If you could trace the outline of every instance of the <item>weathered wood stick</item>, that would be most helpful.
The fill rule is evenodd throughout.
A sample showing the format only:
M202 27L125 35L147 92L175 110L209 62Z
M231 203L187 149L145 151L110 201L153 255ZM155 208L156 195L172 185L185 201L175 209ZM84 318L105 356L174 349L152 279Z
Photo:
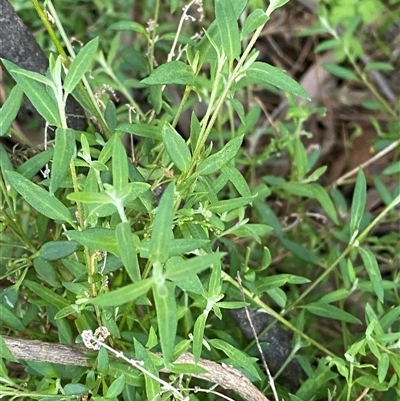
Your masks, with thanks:
M15 358L19 360L23 360L54 363L65 365L84 366L90 366L88 359L93 352L82 346L51 343L32 340L18 339L6 336L2 336L5 343ZM248 401L269 401L253 384L236 369L226 365L222 365L208 360L200 359L197 365L206 369L209 373L193 374L191 376L205 380L217 384L223 388L231 390L238 394L244 399ZM185 353L174 362L194 364L194 359L193 355L189 353ZM164 367L161 371L165 373L170 372Z

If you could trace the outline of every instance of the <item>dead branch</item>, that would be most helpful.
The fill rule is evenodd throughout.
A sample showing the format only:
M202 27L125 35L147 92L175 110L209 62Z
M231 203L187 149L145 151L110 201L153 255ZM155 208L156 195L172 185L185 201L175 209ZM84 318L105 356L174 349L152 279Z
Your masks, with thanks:
M85 366L90 366L88 359L94 353L83 346L50 343L32 340L18 339L6 336L2 336L5 343L15 358L19 360L27 360L31 361L55 363L64 365ZM253 384L236 369L226 365L222 365L208 360L200 359L198 366L205 368L209 373L197 374L191 374L191 376L198 378L217 384L223 388L232 390L239 395L246 401L269 401ZM185 353L174 362L194 364L194 359L193 355L189 353ZM161 371L165 373L171 373L165 367Z

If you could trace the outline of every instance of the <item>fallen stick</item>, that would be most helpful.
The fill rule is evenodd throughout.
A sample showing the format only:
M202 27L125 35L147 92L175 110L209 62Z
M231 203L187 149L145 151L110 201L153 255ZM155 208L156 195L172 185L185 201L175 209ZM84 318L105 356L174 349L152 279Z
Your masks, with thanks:
M65 365L84 366L90 366L88 359L94 353L83 346L51 343L33 340L18 339L6 336L2 336L5 343L15 358L19 360L24 360L40 362L47 362ZM269 401L251 382L236 369L230 366L222 365L212 361L200 359L197 365L206 369L209 373L195 374L190 375L216 384L225 389L231 390L238 394L246 401ZM174 362L194 364L194 358L192 354L188 353L184 353ZM166 373L170 373L169 369L163 368L161 372Z

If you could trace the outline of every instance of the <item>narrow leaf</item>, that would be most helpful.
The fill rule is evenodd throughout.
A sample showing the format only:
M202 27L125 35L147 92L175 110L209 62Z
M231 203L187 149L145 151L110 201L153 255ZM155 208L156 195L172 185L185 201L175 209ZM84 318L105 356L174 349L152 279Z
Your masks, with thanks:
M73 129L67 128L62 128L58 127L56 131L55 137L55 141L53 158L53 162L51 171L50 186L50 193L54 193L59 187L61 183L66 176L67 171L76 149L75 142L75 133Z
M287 3L290 0L270 0L269 5L266 11L266 13L269 17L271 15L273 11Z
M21 332L25 331L25 328L23 324L20 319L16 317L14 313L10 311L7 307L0 303L0 322L3 322L5 326L17 331L21 331Z
M155 302L157 317L158 330L161 347L165 364L173 363L173 351L174 349L178 318L175 294L175 284L168 282L162 284L153 286L153 294Z
M151 126L147 124L134 123L130 124L123 124L117 127L116 130L125 132L142 137L157 140L162 140L161 128L157 126Z
M259 27L265 24L269 19L269 18L265 11L261 9L255 9L246 19L244 23L244 25L242 29L242 38L244 38Z
M78 247L77 243L73 241L51 241L44 244L40 249L39 254L43 259L51 261L60 259L65 257L76 251Z
M150 75L150 76L140 81L147 85L160 85L173 84L190 85L193 81L195 76L190 66L180 61L172 61L161 65L154 70Z
M119 250L117 242L114 231L110 229L100 228L95 228L91 229L87 229L83 231L79 231L69 230L64 233L73 240L93 250L105 251L110 252L116 255L119 255Z
M156 212L156 216L154 221L149 252L149 257L152 262L158 261L163 264L169 257L169 245L171 241L173 216L174 212L173 210L174 202L174 192L175 188L174 183L170 183L162 196Z
M9 171L5 171L4 173L10 183L15 189L32 207L45 216L51 219L65 221L72 224L71 214L65 205L61 203L58 199L42 188L27 179L17 172Z
M9 61L2 59L2 62L16 82L18 83L37 111L50 125L61 126L61 119L57 105L54 99L49 95L44 87L38 82L32 78L24 75L24 70Z
M64 88L65 94L71 93L87 71L88 71L90 67L97 50L99 40L98 36L87 43L79 52L72 62L70 66L64 82Z
M123 189L128 183L128 160L127 156L126 151L122 143L120 135L114 135L113 152L112 158L113 166L112 172L113 182L114 187L117 191Z
M338 308L330 304L322 302L312 302L303 307L310 312L318 316L326 317L332 319L340 320L341 321L350 323L361 324L361 321L353 315Z
M348 80L352 80L357 81L358 79L357 77L352 70L342 67L336 64L325 62L322 63L323 68L332 74L340 78Z
M194 359L194 360L196 364L199 360L201 355L204 333L205 325L207 317L208 314L204 311L201 315L198 316L194 325L193 334L193 345L192 347Z
M177 262L167 268L165 275L166 278L173 279L177 278L184 277L189 274L196 274L206 269L212 265L220 260L224 253L216 253L199 256L185 260L181 262Z
M363 216L366 202L366 182L364 174L362 169L360 168L358 172L357 178L353 195L352 201L350 223L350 235L352 239L357 235L362 217Z
M8 97L0 109L0 137L5 135L8 131L16 116L20 108L21 102L23 96L23 92L20 85L16 85L11 91Z
M28 288L45 301L47 305L53 305L60 309L65 308L71 304L64 298L57 294L52 290L38 283L28 280L24 280L22 284Z
M310 97L303 87L292 78L285 73L282 69L275 67L263 62L254 62L249 68L246 73L248 77L256 79L259 81L265 82L285 91L306 99L311 101Z
M251 374L258 379L261 379L254 365L254 361L257 359L249 356L245 353L237 349L228 343L222 340L216 339L211 339L207 341L209 341L212 346L222 351L239 366L247 370Z
M115 232L120 254L121 260L127 272L129 277L134 283L139 282L141 278L139 266L137 256L136 248L132 232L130 226L128 222L123 222L118 224Z
M231 160L235 157L241 146L243 140L243 136L239 136L230 140L221 150L214 154L210 156L198 165L197 171L199 175L208 175L214 173Z
M231 0L215 0L215 14L223 51L230 62L239 58L241 51L240 33L237 20Z
M162 136L163 142L169 155L171 159L179 170L183 172L188 170L190 166L191 158L191 154L189 149L181 135L166 121L162 129Z
M89 301L92 304L103 307L114 306L119 306L132 301L146 294L152 285L153 282L151 278L149 278L142 281L133 284L127 285L123 287L105 294L103 294Z
M368 248L364 248L358 247L357 249L363 261L364 266L367 271L373 287L374 291L378 298L382 304L384 300L384 293L383 284L381 273L375 256L372 251Z

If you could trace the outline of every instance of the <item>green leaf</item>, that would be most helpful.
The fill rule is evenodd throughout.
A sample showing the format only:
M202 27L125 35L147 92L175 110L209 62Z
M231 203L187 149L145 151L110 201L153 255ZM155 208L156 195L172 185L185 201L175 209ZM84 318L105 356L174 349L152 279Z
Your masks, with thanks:
M115 306L119 306L129 302L133 301L141 296L145 295L151 287L153 283L152 278L149 278L133 284L130 284L116 290L100 295L97 297L89 300L89 303L102 307Z
M332 319L340 320L341 321L350 323L361 324L361 321L353 315L338 308L330 304L322 302L313 302L304 306L308 311L318 316L326 317Z
M143 361L144 365L143 366L144 368L158 378L159 374L158 371L151 359L147 351L140 342L133 338L134 342L135 356L137 360ZM161 387L159 382L148 375L144 375L147 399L150 400L157 399L157 395L161 392ZM153 329L153 326L150 327Z
M251 203L255 198L256 194L255 196L239 198L224 200L213 203L207 207L208 210L217 213L222 213L230 211L241 207Z
M44 87L38 82L39 78L37 77L35 81L31 75L36 73L29 72L28 77L26 74L27 72L9 61L2 59L4 65L26 95L40 115L51 125L58 126L62 126L61 120L58 107L54 99L49 95ZM42 77L39 82L44 82L53 85L46 77L37 74L37 76Z
M199 239L184 239L171 239L169 247L169 256L177 256L189 253L201 248L210 242L209 240ZM140 252L140 256L144 258L149 258L149 250L151 241L141 241L139 247Z
M190 274L196 274L206 269L212 265L220 260L224 254L217 252L216 253L203 255L192 258L186 260L178 261L172 265L167 268L165 273L165 277L172 280L178 278L182 278Z
M147 124L134 123L130 124L123 124L117 127L116 130L125 132L142 137L147 138L153 139L158 141L162 140L161 128L157 126L151 126Z
M121 21L114 23L109 26L108 29L117 30L128 30L140 33L146 37L148 37L145 27L137 22L133 21Z
M96 371L100 374L105 376L108 374L110 365L109 358L107 350L103 347L101 347L98 353L96 361Z
M134 283L139 282L141 278L136 249L135 243L133 235L131 231L130 224L127 222L122 222L117 225L115 232L121 260L127 272L129 277Z
M154 221L149 252L149 259L153 262L158 261L163 264L169 257L169 245L171 241L172 233L172 226L174 211L173 209L174 205L174 193L175 187L174 183L170 183L163 194L156 212L156 216Z
M68 128L60 128L60 127L56 129L54 150L52 167L51 170L50 187L49 189L52 194L57 190L66 176L67 171L74 154L76 150L75 141L75 130Z
M358 172L357 178L353 195L352 201L350 223L350 235L353 241L358 233L361 220L363 216L366 202L366 182L364 174L362 169L360 168Z
M29 180L32 178L53 158L54 148L50 148L43 151L30 158L18 167L16 171L22 175Z
M175 342L178 318L175 294L175 284L170 282L166 282L158 285L153 285L153 293L156 309L157 316L158 332L165 365L167 365L173 361L173 353Z
M192 85L195 76L190 66L180 61L170 61L154 69L150 76L142 80L141 79L141 83L148 85L165 85L169 84L186 85Z
M124 390L125 384L125 375L121 374L117 379L113 381L113 382L110 386L107 391L106 396L108 398L118 397L122 392Z
M292 94L306 99L311 100L308 94L303 87L292 78L285 73L282 69L272 66L267 63L261 62L254 62L248 69L246 72L247 76L272 85L276 87Z
M85 385L78 383L67 383L63 388L66 396L79 395L89 392L89 390Z
M252 375L256 378L261 379L254 365L255 358L250 357L245 353L237 349L228 343L222 340L218 339L208 339L209 343L214 347L222 351L239 366L245 369Z
M323 62L322 65L323 68L332 74L340 78L347 80L351 80L358 81L358 79L354 72L351 70L340 66L336 64L325 62Z
M246 18L241 34L242 38L244 38L259 27L265 24L269 19L268 15L266 14L264 10L260 9L256 9Z
M19 318L16 317L14 313L10 311L7 307L0 303L0 321L4 323L4 325L14 330L23 332L25 331L25 327Z
M384 300L384 289L383 289L381 273L375 256L372 251L368 248L364 248L358 247L357 249L363 261L364 266L367 271L373 287L374 291L378 298L382 304Z
M321 205L325 211L334 223L338 223L337 217L336 210L332 201L324 188L318 184L313 183L288 182L281 187L288 192L295 195L302 196L310 198L315 198Z
M79 231L69 230L65 234L73 240L93 250L105 251L110 252L116 255L119 255L119 249L116 238L114 230L102 228L95 228L91 229L87 229L83 231Z
M114 135L113 148L112 160L113 166L112 170L113 184L114 188L118 191L123 189L128 183L128 159L125 148L122 143L120 135Z
M78 247L78 243L71 241L50 241L42 245L37 255L44 259L50 261L61 259L67 256L76 251Z
M4 174L14 188L25 200L29 204L40 213L49 218L55 220L65 221L73 225L73 222L70 213L66 206L55 197L37 185L27 179L17 172L9 171L5 171Z
M179 170L183 172L188 170L190 168L191 160L191 154L189 149L181 135L166 121L162 129L162 136L163 142L170 157L173 162Z
M205 324L207 319L208 313L204 310L202 314L198 316L194 325L193 332L193 343L192 350L194 358L195 364L199 361L201 354L204 334Z
M5 135L8 131L18 113L23 95L23 91L19 85L15 85L4 103L0 109L0 137Z
M304 284L310 282L310 280L301 276L294 275L290 274L276 274L276 275L260 278L256 283L257 290L260 292L264 292L273 288L280 287L288 283L291 284Z
M0 358L4 358L6 360L14 362L17 362L17 360L11 352L8 347L1 335L0 336ZM1 311L0 313L0 320L1 318Z
M270 0L269 3L269 5L266 11L267 16L269 17L272 13L273 11L287 3L290 0Z
M60 309L65 308L71 304L64 298L57 294L52 290L38 283L25 279L22 284L32 291L46 302L46 305L53 305Z
M376 71L392 71L395 69L394 68L390 63L386 62L369 62L365 67L365 72Z
M79 52L72 62L66 75L63 87L65 92L65 96L73 91L86 72L91 68L91 64L93 60L97 50L99 40L98 36L87 43Z
M214 154L210 156L199 164L196 172L200 175L208 175L214 173L236 156L241 146L243 140L243 136L238 136L238 137L231 139L221 150Z
M232 183L241 196L245 197L249 197L251 196L251 192L249 188L248 184L246 180L238 169L229 163L228 163L221 167L222 171Z
M222 46L224 53L230 62L239 58L241 51L241 46L240 33L236 16L231 0L215 0L215 14Z

